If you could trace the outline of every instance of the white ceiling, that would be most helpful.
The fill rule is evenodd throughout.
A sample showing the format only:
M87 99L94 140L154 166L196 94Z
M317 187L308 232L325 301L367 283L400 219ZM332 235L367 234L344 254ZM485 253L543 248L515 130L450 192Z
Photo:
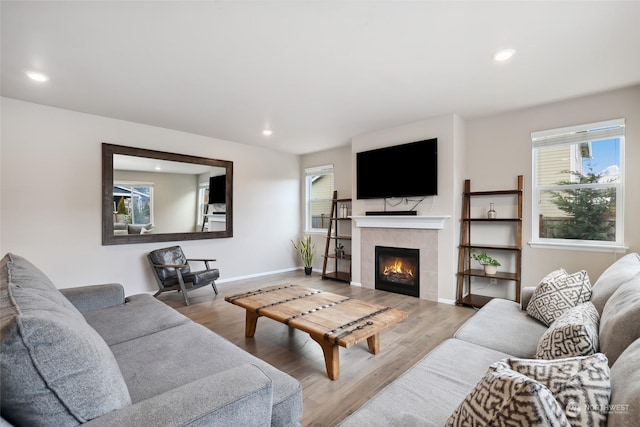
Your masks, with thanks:
M1 88L3 96L72 110L116 118L300 154L347 144L352 136L453 112L467 119L640 83L640 2L512 2L294 1L286 2L140 1L15 2L1 1ZM498 48L516 48L517 54L507 63L494 63L490 57ZM50 82L38 84L24 77L27 70L42 71L50 76ZM261 134L266 126L274 131L269 138Z

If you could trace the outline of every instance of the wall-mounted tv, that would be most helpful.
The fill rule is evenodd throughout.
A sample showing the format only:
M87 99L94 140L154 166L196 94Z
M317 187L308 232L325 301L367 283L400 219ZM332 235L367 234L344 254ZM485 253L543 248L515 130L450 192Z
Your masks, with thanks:
M209 184L209 204L220 203L226 203L226 175L219 175L221 176L210 177Z
M357 153L356 177L357 181L357 199L370 199L437 195L437 179L438 175L437 164L437 138L425 140Z

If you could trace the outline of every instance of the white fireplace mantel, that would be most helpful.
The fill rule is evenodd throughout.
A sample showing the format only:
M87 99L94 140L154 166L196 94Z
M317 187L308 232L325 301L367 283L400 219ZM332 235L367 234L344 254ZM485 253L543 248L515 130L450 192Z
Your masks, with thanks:
M420 216L398 215L374 215L370 216L351 216L357 228L393 228L416 229L443 229L445 221L451 216Z

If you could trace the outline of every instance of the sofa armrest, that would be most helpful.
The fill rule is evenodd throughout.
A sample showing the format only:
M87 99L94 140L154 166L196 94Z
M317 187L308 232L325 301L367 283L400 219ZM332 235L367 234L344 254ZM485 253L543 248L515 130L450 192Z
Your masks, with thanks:
M125 303L124 290L123 285L114 283L114 284L93 285L73 288L59 289L62 293L81 313L103 309L124 304Z
M521 301L520 306L521 310L526 310L526 309L533 294L535 289L535 287L525 287L521 289Z
M156 427L169 426L270 426L273 400L272 380L256 365L244 365L214 374L113 412L108 413L85 424L87 427L115 426L152 426Z

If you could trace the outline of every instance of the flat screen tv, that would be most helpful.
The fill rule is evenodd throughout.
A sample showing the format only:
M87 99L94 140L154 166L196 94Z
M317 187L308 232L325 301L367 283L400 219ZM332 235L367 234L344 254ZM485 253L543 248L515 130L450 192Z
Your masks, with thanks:
M209 184L209 204L220 203L226 203L226 175L219 175L221 176L210 177Z
M437 138L425 140L357 153L356 177L357 181L357 199L363 199L426 196L437 195L437 175Z

